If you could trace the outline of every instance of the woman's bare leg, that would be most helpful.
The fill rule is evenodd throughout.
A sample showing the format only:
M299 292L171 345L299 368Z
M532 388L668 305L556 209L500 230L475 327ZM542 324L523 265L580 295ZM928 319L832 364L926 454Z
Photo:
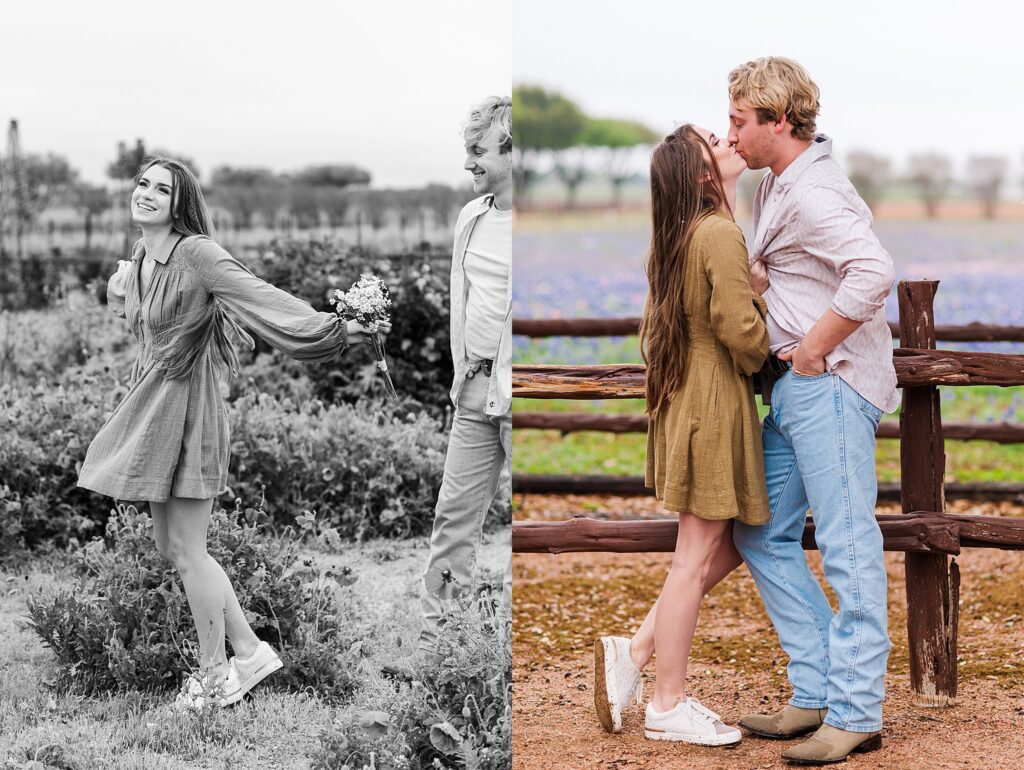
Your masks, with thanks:
M696 627L700 605L715 555L728 530L727 521L708 521L686 513L680 513L678 535L672 564L658 601L654 626L655 645L657 652L655 691L652 703L655 710L662 712L668 711L686 697L686 678L689 655Z
M703 596L708 593L731 572L743 563L741 557L732 541L732 520L727 523L727 530L714 554L708 574L703 586ZM647 665L655 651L655 620L660 598L652 606L640 627L631 640L630 651L634 664L641 670Z
M213 501L170 497L165 503L150 503L154 521L154 537L160 552L174 564L182 578L199 639L201 665L211 665L214 670L223 670L226 665L225 630L230 638L235 654L243 658L253 654L259 641L246 620L229 579L221 567L207 552L206 541Z

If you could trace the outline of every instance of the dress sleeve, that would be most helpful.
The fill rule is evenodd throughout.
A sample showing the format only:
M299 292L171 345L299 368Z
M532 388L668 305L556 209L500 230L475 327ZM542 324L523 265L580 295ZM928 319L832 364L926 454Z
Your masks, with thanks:
M260 279L213 241L204 238L196 245L195 266L201 283L210 294L216 297L239 322L273 347L300 361L318 363L336 360L348 345L346 322L334 313L317 312L307 303Z
M116 295L111 289L110 284L108 280L107 289L107 304L110 311L120 318L126 318L125 305L125 297Z
M768 336L764 318L766 307L764 300L753 292L750 286L748 255L741 229L735 224L724 221L714 223L700 245L706 274L711 286L710 310L712 328L716 337L731 353L736 371L749 376L759 370L768 355Z

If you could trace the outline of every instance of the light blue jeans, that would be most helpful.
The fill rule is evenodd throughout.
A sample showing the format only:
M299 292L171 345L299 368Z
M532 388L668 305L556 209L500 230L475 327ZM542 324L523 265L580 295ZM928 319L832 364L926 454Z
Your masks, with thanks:
M485 414L488 379L480 369L464 381L459 391L430 541L430 552L421 595L423 619L418 648L429 653L435 650L443 600L466 594L472 589L473 575L484 520L497 491L502 468L510 462L511 410L500 418ZM502 603L506 613L511 609L511 555L504 575ZM442 572L448 581L439 579Z
M790 704L804 708L828 708L827 724L856 733L881 730L885 672L890 644L887 632L887 584L880 531L876 521L875 431L882 413L834 373L805 378L788 370L773 387L771 410L763 425L764 458L772 519L763 527L734 523L734 540L752 574L790 662L787 671L794 692ZM812 512L826 579L838 597L839 612L832 611L822 588L810 570L801 543L808 506Z

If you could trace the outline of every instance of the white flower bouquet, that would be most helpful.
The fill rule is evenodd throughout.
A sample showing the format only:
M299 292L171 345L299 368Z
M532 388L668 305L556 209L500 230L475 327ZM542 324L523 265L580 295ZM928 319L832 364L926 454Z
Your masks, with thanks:
M374 353L378 368L383 374L386 389L390 398L397 400L397 394L388 370L383 344L378 331L381 322L390 322L390 314L388 310L391 305L390 293L387 287L379 277L369 274L363 274L346 293L336 289L329 300L335 307L336 312L344 318L357 321L367 332L367 339Z

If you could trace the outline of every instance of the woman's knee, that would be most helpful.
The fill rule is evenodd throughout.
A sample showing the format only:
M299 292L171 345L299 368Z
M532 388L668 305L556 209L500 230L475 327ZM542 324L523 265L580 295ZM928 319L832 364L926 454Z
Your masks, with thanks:
M205 548L198 546L192 542L169 535L160 553L171 562L179 572L186 572L198 566L208 556Z

